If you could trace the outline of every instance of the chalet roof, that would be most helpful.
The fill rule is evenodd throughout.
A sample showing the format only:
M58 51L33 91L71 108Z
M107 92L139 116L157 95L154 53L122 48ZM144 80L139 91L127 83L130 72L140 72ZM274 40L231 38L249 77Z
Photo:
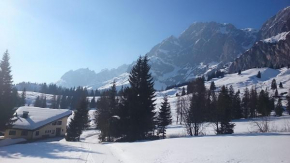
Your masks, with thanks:
M23 106L25 107L21 107L16 110L16 117L13 118L17 119L12 128L19 129L33 130L43 126L59 119L67 116L71 115L72 111L67 109L55 109L45 108L33 107ZM28 115L27 119L23 117L23 112L29 112Z

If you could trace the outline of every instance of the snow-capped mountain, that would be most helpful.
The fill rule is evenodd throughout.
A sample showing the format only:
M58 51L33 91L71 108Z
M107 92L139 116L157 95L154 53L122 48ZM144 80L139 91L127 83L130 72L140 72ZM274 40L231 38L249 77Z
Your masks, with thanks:
M238 29L231 24L222 24L214 22L209 22L207 23L194 23L178 37L171 36L152 48L150 52L147 55L149 56L152 68L152 73L155 79L155 81L161 85L166 86L184 82L206 73L210 73L212 70L222 66L227 63L232 61L253 45L256 39L257 31L252 29Z
M71 87L84 86L89 88L93 88L95 89L103 86L107 84L107 83L111 83L113 78L117 77L116 81L121 78L119 77L118 79L118 76L127 72L128 70L129 65L123 65L115 69L105 69L98 73L94 71L87 68L86 69L82 69L74 70L76 71L71 70L64 74L59 81L56 82L57 85L70 88Z
M210 73L212 70L222 66L226 63L231 61L249 48L256 41L257 31L252 29L238 29L231 24L222 24L214 22L208 22L206 23L194 23L178 37L171 36L155 46L147 53L152 67L151 72L155 80L155 88L160 89L173 84L181 83L194 78L205 73ZM98 73L88 69L81 69L65 73L57 83L58 85L66 87L83 86L94 88L104 89L109 88L113 80L117 81L117 86L126 85L130 70L134 63L130 65L124 65L116 69L102 71Z
M194 23L177 37L171 36L155 46L146 54L150 58L151 72L155 81L155 89L165 88L167 86L182 83L193 79L197 76L206 75L214 72L216 69L225 68L232 72L249 69L255 67L262 67L272 65L288 65L290 59L289 55L290 39L289 33L290 27L290 7L287 7L265 22L260 31L249 28L245 29L237 29L233 24L224 24L213 22L204 22ZM114 80L117 82L117 86L127 85L130 70L134 63L130 65L124 65L116 69L103 71L99 73L86 69L82 69L74 71L67 72L57 83L62 86L68 87L77 86L84 86L94 88L104 89L109 88ZM262 40L257 42L257 40Z
M243 54L233 62L229 69L229 72L235 72L239 70L244 70L256 67L273 67L290 66L290 10L290 6L278 12L276 16L274 16L264 23L259 33L259 41L255 43L255 45Z

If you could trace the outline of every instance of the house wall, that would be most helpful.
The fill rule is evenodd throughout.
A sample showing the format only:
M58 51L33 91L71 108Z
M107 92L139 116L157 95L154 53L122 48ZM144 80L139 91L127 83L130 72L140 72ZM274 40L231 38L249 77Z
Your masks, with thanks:
M52 126L53 122L46 125L38 129L33 131L33 135L32 138L35 139L46 137L52 137L56 136L56 128L61 128L61 136L64 136L66 132L67 120L68 117L63 117L65 118L60 119L54 122L61 121L62 121L62 124L60 125L53 125ZM36 132L39 131L39 135L37 137ZM44 131L51 131L49 132L45 133L47 132Z
M28 134L26 136L22 136L21 134L23 130L19 129L8 129L6 130L5 131L4 138L19 138L32 139L32 134L33 132L32 131L28 131ZM16 134L14 135L9 135L10 130L15 131L16 131Z
M68 117L65 117L55 121L54 122L62 121L62 123L61 125L55 124L57 125L53 125L53 122L50 123L37 129L32 131L28 131L28 135L26 136L21 136L22 129L6 129L4 137L7 138L19 138L32 139L36 139L48 137L52 137L56 136L56 128L60 128L60 136L64 136L66 132L67 120ZM9 131L12 130L16 131L16 134L14 135L9 135ZM37 131L39 131L39 135L38 136L36 135Z

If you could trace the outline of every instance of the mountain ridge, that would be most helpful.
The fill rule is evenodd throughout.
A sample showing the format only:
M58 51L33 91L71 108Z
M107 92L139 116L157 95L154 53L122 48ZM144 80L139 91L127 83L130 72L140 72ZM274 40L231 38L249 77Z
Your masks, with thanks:
M281 10L274 16L265 22L260 30L256 30L251 28L239 29L232 24L228 23L206 22L196 22L192 24L177 37L172 35L162 41L156 45L146 54L150 60L151 70L152 75L155 81L155 88L158 89L164 88L167 86L182 83L193 79L199 76L206 76L212 74L218 69L222 69L231 72L235 72L239 70L241 66L234 67L245 60L238 62L240 58L244 58L248 53L257 51L251 49L256 47L261 44L268 44L266 41L259 41L270 38L267 36L275 36L283 31L290 29L290 7ZM83 78L83 83L79 82L84 86L95 89L97 88L104 89L108 88L112 84L113 78L118 83L120 83L119 87L129 84L124 82L129 75L130 69L133 65L134 63L127 65L126 69L119 68L115 69L114 73L107 71L104 78L101 72L96 74L92 79L80 76L78 78ZM65 81L64 84L57 83L62 86L73 85L71 81L67 81L65 77L62 77L60 81ZM251 66L244 66L243 69L253 68L252 63ZM273 51L278 50L272 47ZM95 79L97 75L100 79ZM86 79L90 80L86 84ZM268 64L264 64L264 66L268 66ZM87 74L91 74L89 70ZM260 67L262 65L256 64ZM118 82L119 80L123 82Z

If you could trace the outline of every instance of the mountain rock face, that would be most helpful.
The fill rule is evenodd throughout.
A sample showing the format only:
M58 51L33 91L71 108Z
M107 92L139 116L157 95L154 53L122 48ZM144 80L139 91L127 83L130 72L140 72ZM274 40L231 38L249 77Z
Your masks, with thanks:
M230 62L247 50L248 48L252 46L256 39L257 31L250 29L243 29L243 30L235 28L232 24L222 24L214 22L210 22L208 23L194 23L178 37L171 36L155 46L147 54L150 60L152 73L156 83L157 83L156 88L160 88L164 86L172 85L184 82L206 73L210 73L212 70L222 66L226 63Z
M210 73L217 68L222 66L226 63L230 62L247 50L256 40L258 34L256 30L250 29L238 29L231 24L222 24L214 22L209 22L205 23L194 23L178 37L171 36L152 48L147 54L150 60L151 68L151 72L155 81L155 88L158 89L164 88L167 86L184 82L206 73ZM70 71L63 75L57 84L65 87L84 86L103 89L108 88L114 79L117 83L117 87L123 85L128 78L130 70L134 63L130 65L122 66L113 70L108 70L97 73L88 69L81 69L74 71Z
M288 7L287 7L278 12L275 16L272 17L264 23L259 32L259 40L261 40L269 38L277 35L280 33L290 31L290 6Z
M286 66L290 64L290 6L278 12L276 16L274 16L264 23L259 33L259 37L261 40L255 43L255 45L243 54L233 62L229 69L230 74L239 70L244 70L256 67L277 67Z
M100 71L102 72L97 73L94 71L87 69L89 68L84 69L80 69L76 70L75 71L71 70L64 74L59 81L56 82L57 85L70 88L71 87L84 86L90 88L98 88L108 83L105 82L126 72L127 72L128 68L129 65L123 65L119 67L118 68L109 70L107 69Z

